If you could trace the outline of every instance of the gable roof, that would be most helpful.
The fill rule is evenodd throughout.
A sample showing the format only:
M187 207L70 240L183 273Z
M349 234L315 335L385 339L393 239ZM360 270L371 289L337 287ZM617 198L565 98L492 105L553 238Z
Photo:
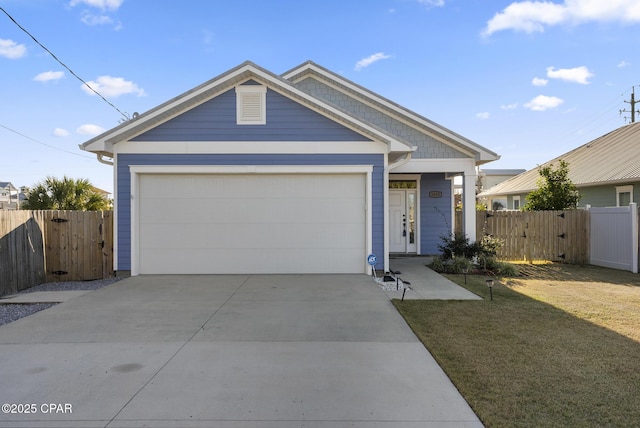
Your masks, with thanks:
M421 132L434 136L437 140L476 159L478 165L499 159L500 155L448 129L443 126L424 117L341 76L311 61L308 61L282 74L283 78L295 84L310 76L324 82L355 99L405 123L417 129Z
M621 183L635 181L640 181L640 123L632 123L614 130L571 151L546 162L542 166L553 164L557 166L560 160L567 162L569 169L569 179L578 187L583 187ZM537 181L540 176L537 168L525 172L501 183L479 194L478 196L487 196L517 194L527 193L537 188Z
M11 190L19 190L10 182L0 182L0 188L5 188Z
M134 114L133 118L108 131L91 139L79 146L81 149L101 155L113 156L113 145L121 141L126 141L183 113L248 80L254 80L351 129L375 140L388 144L391 150L403 152L411 152L411 147L400 139L350 114L313 97L298 89L288 81L258 66L250 61L246 61L238 66L164 103L142 114Z

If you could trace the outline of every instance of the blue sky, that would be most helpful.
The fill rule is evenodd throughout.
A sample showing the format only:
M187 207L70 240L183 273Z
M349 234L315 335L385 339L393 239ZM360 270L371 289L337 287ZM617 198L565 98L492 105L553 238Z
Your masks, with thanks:
M70 69L124 113L143 112L210 79L248 59L278 75L309 59L500 154L502 158L484 168L531 168L625 124L623 109L630 110L631 87L640 84L640 0L605 0L506 1L494 0L252 0L240 1L200 0L178 1L131 0L0 0L0 6ZM101 131L117 126L122 114L86 88L72 74L0 11L0 180L30 186L48 176L86 178L102 189L113 191L111 167L98 163L93 155L80 150L77 146Z

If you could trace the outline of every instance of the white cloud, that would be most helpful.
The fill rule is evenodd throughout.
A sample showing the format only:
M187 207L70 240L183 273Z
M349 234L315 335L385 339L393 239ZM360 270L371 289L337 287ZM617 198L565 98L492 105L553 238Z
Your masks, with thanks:
M106 15L95 15L87 11L83 11L81 18L81 21L85 24L91 26L112 24L114 22L112 18Z
M16 43L15 41L8 39L0 39L0 56L10 59L17 59L23 57L26 53L27 50L25 45Z
M426 5L430 7L443 7L445 4L445 0L418 0L418 3Z
M618 68L622 68L627 67L631 65L628 61L623 60L623 61L620 62L617 66Z
M53 135L57 137L66 137L69 135L69 131L65 130L67 129L59 128L55 128L53 132Z
M378 61L391 58L391 56L389 55L384 54L383 52L379 52L372 55L357 62L355 67L355 71L359 71L364 68Z
M100 134L106 131L105 129L97 125L93 124L83 124L78 129L77 127L76 132L81 135L95 136Z
M506 110L514 110L518 108L518 103L511 103L513 104L501 105L501 109Z
M482 31L485 37L499 31L506 30L522 31L528 33L543 32L545 27L563 24L575 25L588 22L616 21L626 23L640 23L640 3L636 0L565 0L561 3L555 3L548 1L531 1L527 0L512 3L487 22L487 27Z
M550 96L540 95L523 105L527 108L533 111L544 111L550 109L555 108L562 104L564 101L558 97Z
M122 4L124 0L71 0L69 4L72 7L82 4L93 7L98 8L102 10L117 10Z
M533 78L531 83L535 86L545 86L548 84L548 80L546 79L536 77L534 78Z
M587 67L582 66L569 69L560 69L556 70L555 67L547 67L547 77L555 79L558 79L581 84L586 85L591 83L587 80L595 75L589 71Z
M135 83L131 82L119 77L104 76L100 76L94 81L88 81L86 85L81 85L82 90L89 95L96 95L90 88L92 88L105 97L116 97L127 94L135 94L138 96L144 96L146 95L143 89L138 87Z
M489 119L490 115L490 113L488 112L481 112L476 114L476 118L477 118L481 120L485 120Z
M202 40L203 44L207 45L211 45L214 41L214 33L211 31L207 29L203 29L201 32L202 36Z
M46 71L48 72L43 72L34 77L33 81L46 82L62 79L64 76L64 72L60 71Z

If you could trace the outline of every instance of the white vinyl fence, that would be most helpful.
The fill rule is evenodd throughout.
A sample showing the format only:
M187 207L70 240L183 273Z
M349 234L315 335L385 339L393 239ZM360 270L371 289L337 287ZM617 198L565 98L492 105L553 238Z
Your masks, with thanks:
M630 271L638 274L638 208L635 202L626 207L590 208L591 217L590 224L591 235L590 240L590 264Z

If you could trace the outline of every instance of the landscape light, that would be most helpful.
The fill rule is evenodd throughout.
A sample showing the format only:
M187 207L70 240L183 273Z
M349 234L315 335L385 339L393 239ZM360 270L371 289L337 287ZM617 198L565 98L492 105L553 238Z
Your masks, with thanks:
M492 279L488 279L487 278L486 283L489 288L490 292L490 300L493 300L492 295L492 289L494 284L494 280Z

